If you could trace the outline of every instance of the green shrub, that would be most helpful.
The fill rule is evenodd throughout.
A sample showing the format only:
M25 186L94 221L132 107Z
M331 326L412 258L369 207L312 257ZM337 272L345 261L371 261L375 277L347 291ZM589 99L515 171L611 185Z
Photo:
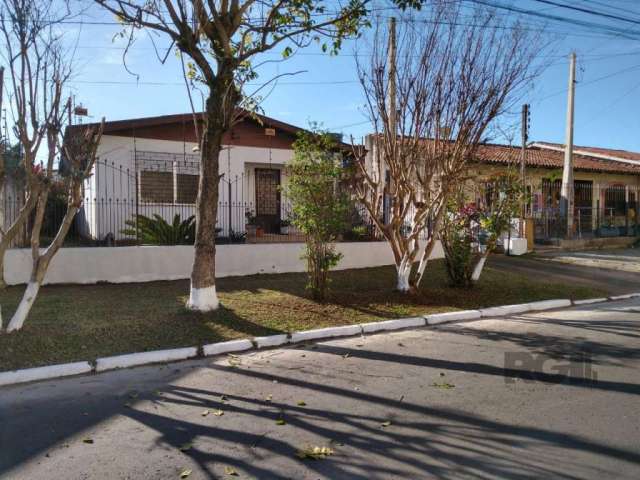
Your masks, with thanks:
M152 218L142 215L137 215L137 217L131 220L127 220L125 223L129 228L122 230L122 234L135 237L143 244L160 245L193 245L195 240L195 217L191 216L182 221L179 213L175 215L171 224L170 224L158 214L154 214Z

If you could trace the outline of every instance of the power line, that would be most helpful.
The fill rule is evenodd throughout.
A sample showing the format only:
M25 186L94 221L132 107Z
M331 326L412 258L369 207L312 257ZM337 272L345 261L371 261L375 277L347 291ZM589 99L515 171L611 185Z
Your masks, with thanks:
M562 8L580 12L589 14L604 18L614 19L616 20L634 24L636 25L640 25L639 21L616 15L610 14L603 12L598 12L591 9L583 8L578 6L574 6L560 3L552 0L531 0L536 2L556 6Z
M180 82L127 81L103 80L72 80L67 83L72 84L109 85L120 86L124 85L141 86L184 86L184 81ZM360 82L357 80L334 80L330 81L311 81L289 82L278 82L278 85L338 85L358 83ZM262 86L264 83L247 83L243 85L254 86Z
M577 86L581 86L593 84L612 77L635 70L640 69L640 65L635 65L630 67L605 75L589 81L577 83ZM546 96L537 100L537 103L539 103L553 97L567 92L567 88L560 90Z
M569 18L533 10L520 8L512 5L506 5L498 2L485 0L465 0L469 2L487 7L499 9L521 14L558 22L571 25L589 28L594 28L614 36L633 40L637 40L640 38L637 33L627 29L623 29L594 22Z

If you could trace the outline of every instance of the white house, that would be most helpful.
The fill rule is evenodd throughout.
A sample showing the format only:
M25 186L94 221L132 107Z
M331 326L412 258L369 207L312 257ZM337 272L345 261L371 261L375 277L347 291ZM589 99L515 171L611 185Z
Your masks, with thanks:
M83 210L78 216L79 228L86 237L98 240L115 240L126 243L128 237L123 232L126 220L133 220L138 214L148 216L158 214L170 222L177 213L183 220L195 213L199 165L198 147L192 113L106 122L98 152L99 160L85 188L86 195ZM256 222L267 233L278 233L281 221L288 217L289 205L283 198L279 187L286 183L285 163L293 156L292 144L301 128L264 116L244 117L224 138L224 149L220 155L220 185L218 220L219 237L245 231L245 213L255 217ZM87 125L75 125L69 129L81 129Z

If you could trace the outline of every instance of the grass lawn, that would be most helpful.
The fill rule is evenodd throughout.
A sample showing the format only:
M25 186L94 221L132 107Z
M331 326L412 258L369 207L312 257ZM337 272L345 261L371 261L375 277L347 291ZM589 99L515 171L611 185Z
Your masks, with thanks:
M460 290L447 287L443 261L434 261L430 266L419 295L406 296L392 290L395 283L394 267L384 267L332 272L331 298L325 305L314 302L305 295L305 274L281 274L226 278L218 280L218 289L223 308L207 315L191 312L184 308L189 281L180 281L125 284L103 284L86 286L66 285L48 286L42 289L23 330L9 335L0 333L0 371L65 362L94 359L103 356L175 347L191 346L231 339L431 313L557 298L575 299L601 296L603 292L575 285L555 284L487 267L479 284L473 290ZM12 287L0 293L3 317L6 323L17 306L23 287Z

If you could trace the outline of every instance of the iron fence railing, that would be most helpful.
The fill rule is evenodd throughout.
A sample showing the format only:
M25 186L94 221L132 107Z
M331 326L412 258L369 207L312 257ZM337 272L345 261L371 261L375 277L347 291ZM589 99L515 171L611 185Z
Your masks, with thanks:
M571 188L565 189L569 196L573 198L573 206L571 218L569 218L569 208L563 204L561 181L544 181L533 195L529 209L534 225L536 241L540 243L552 243L560 239L574 239L602 237L636 236L640 235L640 188L635 185L625 185L614 183L599 183L577 179Z
M93 174L85 183L83 204L66 239L65 246L126 246L153 243L144 229L151 222L155 230L166 232L175 223L182 223L195 217L199 166L196 155L136 151L132 169L127 163L100 159L95 166ZM255 172L261 170L257 166L235 175L224 174L218 182L219 197L215 235L219 244L228 243L294 242L304 241L304 237L292 224L292 204L280 187L281 180L278 176L278 184L270 183L267 174L258 179ZM382 240L364 206L355 204L341 238L346 241ZM43 246L54 236L66 212L66 200L63 190L54 186L51 191L41 232ZM24 194L17 189L0 197L0 220L5 227L13 222L24 202ZM31 228L31 220L13 242L14 247L28 247ZM186 237L182 237L182 243L191 243L195 220L185 229Z

